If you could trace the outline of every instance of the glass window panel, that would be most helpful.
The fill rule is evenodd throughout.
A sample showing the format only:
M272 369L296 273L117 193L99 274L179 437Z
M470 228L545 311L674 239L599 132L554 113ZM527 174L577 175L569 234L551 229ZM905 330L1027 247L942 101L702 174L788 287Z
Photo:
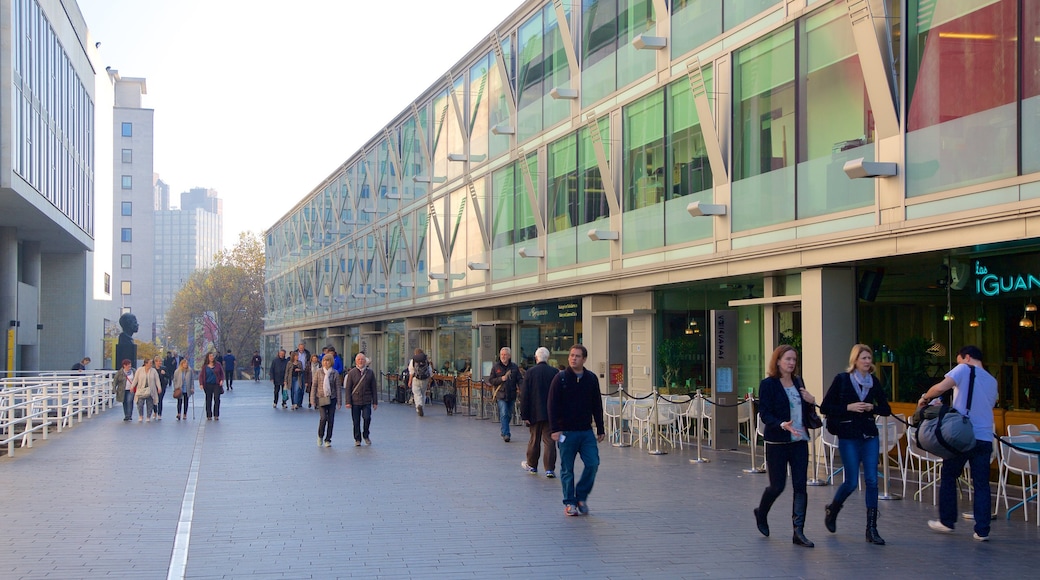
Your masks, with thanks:
M121 254L121 268L128 269L132 268L132 254Z
M711 167L708 160L704 137L688 80L684 78L670 85L668 91L669 113L667 117L667 133L668 139L666 171L665 245L669 245L712 236L714 220L708 219L691 220L685 206L694 201L713 204L713 187ZM713 87L712 69L708 68L702 74L706 90L710 94Z
M132 175L121 175L121 189L126 190L132 189Z
M1022 103L1021 107L1022 123L1021 131L1022 139L1022 174L1040 171L1040 42L1036 42L1040 37L1040 2L1027 2L1023 4L1022 23L1023 34L1020 43L1022 47Z
M615 91L617 82L616 70L618 38L617 9L617 0L582 0L582 88L581 92L582 106L586 107L606 97Z
M121 163L132 163L132 149L121 149Z
M618 21L619 29L619 44L617 52L617 82L618 88L624 87L652 72L656 62L656 51L647 49L641 50L635 48L632 44L633 40L642 33L653 34L656 27L656 17L654 13L652 0L620 0Z
M132 228L121 228L121 242L132 242Z
M470 68L469 79L469 130L470 152L471 159L478 163L483 160L487 159L488 153L490 86L490 60L494 58L493 54L480 59L475 65Z
M673 0L671 20L671 58L676 59L697 47L709 41L722 33L722 0Z
M418 125L415 119L412 115L401 127L400 135L401 143L400 156L403 176L402 181L403 199L408 200L422 198L428 191L426 182L415 180L417 176L429 176L428 169L422 147ZM421 119L425 121L427 108L421 106L418 110Z
M576 232L577 242L577 258L579 263L598 261L609 259L611 243L602 241L592 241L584 234L591 229L610 230L609 208L595 151L592 141L592 132L587 126L579 130L578 153L578 171L579 203L577 218L579 225ZM598 127L601 138L609 138L610 132L609 118L605 116L598 120ZM604 152L609 161L609 146L603 142Z
M1018 37L1015 0L987 1L952 0L947 2L912 2L908 28L908 92L906 173L908 197L1015 175L1017 171L1017 65L1016 44L1010 40Z
M121 122L121 135L124 137L132 137L133 135L132 127L132 123L128 122Z
M463 136L466 129L460 123L459 114L466 115L465 76L456 79L454 85L455 100L452 100L449 95L446 118L447 135L448 136L446 154L465 155L465 144ZM463 174L466 166L465 162L453 161L448 161L448 171L447 176L449 180L455 179ZM456 101L458 106L456 109Z
M543 127L549 127L558 123L568 117L570 113L570 99L555 99L548 95L553 88L570 86L570 77L569 66L555 10L553 4L549 3L544 9L544 58L545 82L543 86L544 95L542 100L544 107ZM570 8L569 4L564 4L564 10L569 23Z
M789 27L734 53L734 90L736 105L734 109L734 178L732 198L732 223L734 232L794 220L794 143L795 139L794 40L793 28Z
M517 182L515 199L517 219L516 223L515 240L517 247L537 247L538 241L538 235L536 223L536 211L541 213L541 208L532 208L530 198L525 189L531 183L534 189L534 199L539 200L543 199L540 192L539 167L537 154L529 154L527 158L527 165L531 180L527 180L522 171L517 170ZM538 273L538 259L517 259L515 270L515 275L520 276Z
M490 57L490 70L488 75L490 107L489 113L490 117L489 124L488 149L489 155L492 159L508 152L510 145L510 138L508 134L496 135L490 130L497 126L512 126L513 122L510 116L510 107L511 91L503 82L497 58L493 52ZM507 69L511 60L511 41L508 37L501 42L501 48ZM507 71L506 77L510 77L510 71Z
M454 112L450 110L451 105L447 90L443 91L433 100L433 111L432 126L433 134L431 139L432 143L431 152L433 163L433 177L446 177L448 173L448 162L447 158L449 143L449 129L450 117L454 117ZM436 184L430 186L436 189Z
M799 77L803 83L804 114L799 116L802 138L799 142L797 177L797 217L801 219L874 204L874 181L869 179L849 179L843 170L844 162L858 158L874 160L872 116L846 5L835 5L807 19L801 33L807 70Z
M492 279L499 279L509 278L513 276L513 267L514 261L517 257L514 247L516 204L514 200L515 194L515 165L510 165L492 174L492 208L493 214L491 230L492 240Z
M723 0L724 30L729 30L736 27L767 9L780 3L781 0Z
M121 204L121 216L132 216L132 202L123 201Z
M542 128L542 97L547 91L543 90L545 72L543 50L542 15L538 13L520 26L517 33L518 39L518 74L517 78L518 104L517 137L519 142L525 141L538 134Z
M663 242L663 207L665 183L664 170L665 159L664 144L664 93L660 90L625 107L623 133L624 182L625 186L623 226L626 234L623 238L623 252L630 252L662 246Z
M551 269L574 264L576 260L575 244L576 240L575 233L578 194L577 139L575 133L549 145L547 167L548 172L547 223L548 232L547 247L547 267Z
M121 295L131 295L131 281L127 280L123 280L125 281L121 281Z

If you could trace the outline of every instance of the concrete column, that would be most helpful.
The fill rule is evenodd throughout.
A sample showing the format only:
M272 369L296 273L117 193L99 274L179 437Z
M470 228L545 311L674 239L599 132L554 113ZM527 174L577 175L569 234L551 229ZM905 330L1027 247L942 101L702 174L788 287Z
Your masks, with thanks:
M10 321L17 319L18 258L18 242L16 229L11 227L0 227L0 331L0 368L7 370L17 370L17 358L13 369L9 369L7 361L8 341L8 331L10 327Z
M852 268L837 269L808 269L801 274L803 347L801 358L802 375L808 390L820 400L835 375L847 368L849 351L857 341L857 298L855 272Z
M40 296L41 284L41 247L39 242L26 240L23 244L23 265L22 280L26 285L31 286L37 295L37 304L41 304L42 300ZM27 327L23 325L17 330L21 333L35 333L35 340L21 348L22 359L21 366L23 370L40 370L40 331L35 326ZM42 322L41 313L37 311L35 318ZM49 368L63 368L57 366L51 361Z

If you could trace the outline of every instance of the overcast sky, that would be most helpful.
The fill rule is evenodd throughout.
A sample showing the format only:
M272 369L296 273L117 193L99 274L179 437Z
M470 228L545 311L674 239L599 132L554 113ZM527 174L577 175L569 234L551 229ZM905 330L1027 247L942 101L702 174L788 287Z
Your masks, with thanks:
M155 110L155 171L171 188L171 203L179 204L179 194L194 187L215 188L224 202L224 246L233 246L242 230L261 232L273 224L459 60L521 4L523 0L295 0L291 2L267 0L77 0L94 40L100 43L102 61L125 77L144 77L148 83L144 106Z

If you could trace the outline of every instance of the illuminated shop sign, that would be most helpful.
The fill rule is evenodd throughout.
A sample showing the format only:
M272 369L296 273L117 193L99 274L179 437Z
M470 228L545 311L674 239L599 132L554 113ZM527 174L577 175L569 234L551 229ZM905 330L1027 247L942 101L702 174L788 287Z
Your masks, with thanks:
M564 320L575 319L580 317L580 303L576 302L563 302L559 303L546 303L533 305L529 307L522 307L520 310L520 320L524 322L552 322Z
M975 261L973 272L975 279L974 289L977 294L988 297L998 297L1004 294L1016 292L1040 292L1040 274L1030 273L1013 273L1007 274L990 272L980 261Z

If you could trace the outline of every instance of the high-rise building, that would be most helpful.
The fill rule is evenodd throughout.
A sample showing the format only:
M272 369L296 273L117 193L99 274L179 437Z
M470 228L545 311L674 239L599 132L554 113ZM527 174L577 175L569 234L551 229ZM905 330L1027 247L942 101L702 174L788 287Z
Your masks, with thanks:
M33 0L0 3L0 146L0 324L0 370L26 370L68 368L85 356L101 361L103 317L98 304L105 301L110 285L103 268L95 270L95 188L109 188L108 171L97 167L109 164L107 151L98 152L95 128L96 107L108 108L108 104L96 101L96 94L111 98L103 84L96 88L97 55L78 7L73 0Z
M155 310L153 301L155 209L158 186L153 167L154 151L154 111L143 106L143 98L147 93L146 80L142 78L122 77L116 69L109 69L108 73L114 85L115 101L113 112L113 237L114 241L113 262L117 311L115 318L126 312L134 313L138 321L139 331L133 338L147 342L155 339Z
M173 299L194 271L210 267L214 264L214 255L222 249L222 202L214 189L195 188L181 194L181 207L155 211L154 311L156 315L157 336L162 344L170 344L172 339L165 330L165 315L172 304Z

